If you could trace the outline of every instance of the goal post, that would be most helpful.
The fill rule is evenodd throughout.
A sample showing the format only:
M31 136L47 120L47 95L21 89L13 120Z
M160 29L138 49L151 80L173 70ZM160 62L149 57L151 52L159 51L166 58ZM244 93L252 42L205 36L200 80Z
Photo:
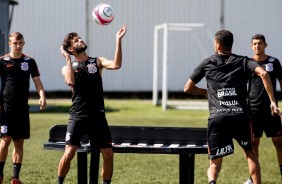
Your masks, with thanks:
M162 108L164 111L167 109L168 97L168 77L167 73L168 67L167 69L168 61L168 41L169 31L183 31L190 32L194 30L196 28L204 28L206 24L200 23L164 23L159 25L155 25L154 30L153 56L153 88L152 101L153 105L159 105L160 103L158 95L158 55L159 43L158 45L159 39L159 31L163 31L163 38L162 57L162 101L161 99ZM208 55L203 46L199 40L197 36L193 35L193 37L195 41L203 56L205 57ZM212 38L210 33L211 32L207 31L208 37Z

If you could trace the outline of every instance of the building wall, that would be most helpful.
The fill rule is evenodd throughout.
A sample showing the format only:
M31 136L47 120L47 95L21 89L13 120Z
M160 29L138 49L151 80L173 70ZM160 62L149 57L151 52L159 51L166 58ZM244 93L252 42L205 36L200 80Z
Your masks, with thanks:
M0 34L0 55L3 55L6 51L7 53L8 46L7 42L8 38L9 22L9 1L7 0L0 0Z
M35 58L40 68L44 85L47 91L62 91L70 89L64 83L61 73L61 69L65 62L59 51L60 45L65 35L69 32L78 32L88 45L88 52L90 56L104 56L111 59L114 57L115 45L115 34L124 22L128 25L128 30L123 42L123 66L119 71L103 71L104 91L152 91L153 65L153 40L154 26L165 23L204 23L207 27L194 29L193 32L169 31L168 43L169 81L168 87L170 91L182 91L184 84L195 66L213 52L213 42L210 37L221 27L220 20L221 0L208 1L204 0L156 0L152 1L146 0L139 1L135 0L106 0L102 2L111 4L115 11L115 19L109 26L99 26L92 20L91 11L98 1L56 0L45 1L41 0L27 0L19 2L15 9L11 31L21 31L25 36L26 42L25 53ZM276 0L268 1L262 0L236 1L225 1L225 28L230 30L234 33L235 39L233 51L236 53L251 56L250 41L251 36L256 33L264 33L269 45L266 52L282 60L282 53L278 44L282 42L280 34L282 30L281 12L282 0ZM161 78L162 66L159 65L159 81ZM162 61L162 51L160 47L159 52L159 60ZM160 31L160 38L164 35ZM162 45L162 38L158 43ZM204 81L199 85L205 85ZM161 83L158 88L161 89Z
M58 1L54 0L50 0L46 1L42 0L25 0L20 2L15 8L13 22L11 28L11 32L18 31L23 33L26 42L23 52L36 60L41 74L41 78L46 91L63 90L69 90L69 87L65 85L61 72L61 68L65 65L65 60L61 55L59 49L62 42L65 36L68 32L79 32L82 36L86 35L86 1L68 0L62 0ZM34 85L31 85L31 90L35 90Z

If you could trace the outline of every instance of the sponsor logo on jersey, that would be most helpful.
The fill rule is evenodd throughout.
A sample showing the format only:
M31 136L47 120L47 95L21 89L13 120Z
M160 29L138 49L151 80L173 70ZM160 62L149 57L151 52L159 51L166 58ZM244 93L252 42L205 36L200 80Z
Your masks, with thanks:
M276 61L275 60L275 58L271 57L267 60L270 62Z
M89 73L93 74L97 72L96 64L95 63L91 63L87 65L88 71Z
M27 71L29 68L29 66L27 62L22 62L21 64L21 68L23 71Z
M6 67L9 68L13 67L13 64L6 64Z
M227 146L222 148L218 148L216 152L216 156L221 156L226 155L232 153L233 153L234 150L233 149L231 145L227 145Z
M4 125L2 126L1 127L1 133L5 134L6 133L8 132L8 127Z
M235 88L225 88L217 90L217 95L218 97L231 96L237 96L237 94Z
M218 109L217 112L228 112L239 113L243 113L244 112L242 108L220 108L222 109Z
M272 72L273 70L273 64L271 63L267 63L265 66L265 70L268 72Z
M220 101L220 103L219 101L220 105L230 106L239 105L238 101L234 100L230 101Z
M66 133L65 141L69 141L70 139L70 137L71 133L69 132Z

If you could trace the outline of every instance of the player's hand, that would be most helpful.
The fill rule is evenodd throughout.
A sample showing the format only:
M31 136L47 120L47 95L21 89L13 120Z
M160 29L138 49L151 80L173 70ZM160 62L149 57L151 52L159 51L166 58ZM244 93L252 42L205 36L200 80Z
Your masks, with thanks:
M282 113L280 109L281 108L278 108L275 102L272 102L270 106L272 115L276 114L280 116L282 119Z
M126 24L123 24L122 28L119 28L121 29L117 32L116 36L117 40L121 40L126 33L127 29L127 28Z
M60 50L61 54L67 59L65 60L70 60L71 58L70 54L65 51L62 45L61 44Z
M38 104L39 102L40 110L45 110L47 105L46 100L42 98L40 98Z

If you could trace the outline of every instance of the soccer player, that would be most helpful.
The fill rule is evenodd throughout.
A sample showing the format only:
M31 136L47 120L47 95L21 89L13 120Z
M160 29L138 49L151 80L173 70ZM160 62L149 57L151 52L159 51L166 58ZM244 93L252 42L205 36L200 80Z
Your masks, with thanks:
M277 157L280 169L281 177L282 175L282 133L281 120L278 115L272 115L270 109L269 110L270 102L267 93L264 87L263 82L260 78L255 75L252 75L249 85L249 94L251 111L252 125L254 136L254 150L256 155L259 156L259 145L263 132L265 132L266 136L272 138L272 141L276 149ZM268 55L265 52L267 45L264 35L260 34L257 34L252 37L251 42L251 47L253 51L253 60L267 71L269 75L272 82L273 90L275 92L276 102L278 102L276 95L276 81L278 81L280 85L280 89L282 89L282 70L281 65L278 59ZM252 180L251 178L244 184L252 184Z
M196 67L184 87L184 92L199 95L203 95L208 97L210 115L208 119L207 137L208 143L208 156L210 161L210 165L207 172L209 184L215 184L222 166L223 157L232 154L234 151L233 138L236 139L239 144L243 149L245 151L249 167L249 171L255 184L261 184L260 166L257 157L253 151L252 144L253 143L250 124L250 116L248 111L247 98L247 84L248 76L254 71L256 75L261 78L264 84L271 103L269 108L274 112L281 113L276 104L276 103L271 82L269 76L265 70L256 63L243 56L236 55L232 53L233 35L229 30L220 30L215 34L214 45L215 54L207 58ZM207 81L207 89L197 87L196 85L204 76Z
M79 36L77 33L69 33L65 38L61 47L61 51L66 60L66 65L62 69L66 84L72 87L72 105L70 109L70 116L66 136L66 144L65 151L60 161L58 168L58 184L62 184L70 168L70 164L75 155L77 147L79 147L81 139L84 134L88 134L90 141L91 147L100 149L103 160L101 175L103 180L103 184L110 184L113 172L113 156L111 135L109 129L105 115L102 79L101 75L103 68L114 70L119 69L122 64L122 39L126 33L127 29L125 23L116 34L116 47L114 59L110 60L104 57L89 57L86 53L87 46ZM75 56L75 60L72 64L70 55Z
M30 80L31 75L37 91L40 97L39 101L40 109L44 110L46 107L46 102L44 89L40 78L40 74L36 63L34 59L22 53L25 43L23 35L17 31L9 35L9 42L10 52L0 58L0 74L2 82L1 89L0 98L1 114L0 119L1 131L0 154L0 183L2 183L4 175L3 172L5 163L8 153L8 147L13 139L14 147L12 156L13 166L13 174L11 184L21 184L19 177L23 159L23 152L24 140L30 138L30 130L29 107L28 103Z

